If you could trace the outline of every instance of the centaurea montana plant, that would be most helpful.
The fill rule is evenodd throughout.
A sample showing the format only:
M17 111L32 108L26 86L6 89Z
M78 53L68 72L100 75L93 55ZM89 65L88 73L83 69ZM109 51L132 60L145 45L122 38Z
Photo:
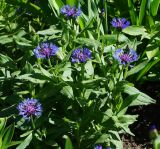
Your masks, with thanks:
M102 149L102 145L97 145L93 148L96 149Z
M80 8L76 8L75 6L66 5L62 7L60 11L62 15L68 19L72 19L70 18L74 19L72 18L76 19L79 15L80 16L82 12Z
M126 65L126 64L134 62L138 60L138 55L135 50L131 49L128 50L130 51L126 51L122 49L118 49L114 52L113 57L120 63L118 64Z
M56 55L56 54L58 50L58 48L55 44L51 43L42 43L38 45L34 50L34 54L36 57L37 58L42 58L40 59L49 58L52 56Z
M131 98L133 102L143 104L143 100L145 104L154 103L152 99L138 90L127 82L124 74L128 71L127 69L130 64L138 60L138 54L131 48L127 50L119 48L126 46L126 42L123 43L119 42L115 43L115 40L108 40L108 37L112 36L112 30L108 30L107 19L109 15L107 9L109 5L103 2L105 8L100 12L103 17L99 17L99 6L93 1L88 1L88 5L84 5L79 1L74 5L72 0L66 2L75 6L68 5L63 6L64 1L59 0L55 1L48 1L44 8L50 5L51 11L45 11L38 10L37 19L33 16L34 20L27 19L30 24L35 30L39 32L37 25L44 34L33 33L34 38L31 39L28 32L26 36L27 29L24 30L22 40L26 38L25 42L34 43L38 40L44 41L47 39L56 41L57 45L50 42L39 43L35 49L29 49L24 42L23 47L19 38L15 38L19 32L15 32L13 44L5 44L9 46L6 55L0 54L1 59L0 62L6 66L6 61L10 63L18 62L17 68L7 64L7 68L2 66L2 74L0 88L5 91L5 86L9 86L11 92L0 91L0 97L5 98L15 97L19 99L23 96L30 96L42 99L44 105L42 110L42 105L38 99L28 98L20 102L17 107L19 114L25 121L24 125L18 126L19 131L18 135L27 137L18 148L22 146L26 143L28 148L36 148L38 145L41 148L63 148L68 145L76 149L88 149L93 148L98 149L123 148L123 144L120 137L119 133L131 133L128 126L134 122L137 116L127 115L125 114L128 107L132 106L127 99ZM123 18L114 18L111 23L112 26L119 35L121 31L130 25L130 22ZM23 53L19 55L19 47L33 51L28 53L27 59ZM109 50L113 44L117 44L116 51L112 56ZM71 140L66 139L66 145L61 137L67 135ZM19 124L22 119L16 118L14 123ZM56 58L56 65L50 65L54 58ZM79 17L82 13L81 8L85 8L83 17ZM58 61L56 55L63 57ZM11 56L11 59L7 57L9 52ZM56 15L60 9L60 16ZM53 36L50 31L54 29ZM5 106L10 104L7 100ZM14 45L10 51L10 45ZM36 59L31 57L33 53ZM49 68L46 64L47 60L49 64ZM22 30L29 23L25 24ZM88 6L88 16L86 10ZM112 62L116 60L118 64ZM12 56L18 53L16 57ZM18 66L22 61L22 65ZM43 115L41 111L45 111ZM95 28L95 23L98 26ZM41 6L44 4L40 2ZM76 7L77 5L82 7ZM13 92L13 95L9 94ZM91 7L89 8L89 3ZM12 78L12 73L14 77Z
M130 21L129 21L124 18L113 18L111 22L111 24L114 28L122 30L123 29L129 26L130 25Z
M40 102L39 103L37 99L29 98L28 98L24 100L18 104L17 108L19 112L19 116L20 115L25 119L30 120L32 116L33 117L37 117L37 118L41 116L42 114L42 106Z
M79 49L75 49L72 53L71 58L71 62L74 63L80 62L83 63L87 61L89 59L91 59L91 51L87 48L77 48Z

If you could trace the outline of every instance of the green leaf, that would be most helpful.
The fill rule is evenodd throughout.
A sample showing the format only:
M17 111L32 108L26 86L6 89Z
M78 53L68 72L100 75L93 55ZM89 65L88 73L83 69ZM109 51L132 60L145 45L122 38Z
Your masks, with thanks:
M156 44L155 46L148 46L146 49L146 54L149 60L150 60L159 53L159 46L158 48Z
M68 97L68 98L72 98L73 99L74 98L73 91L72 87L70 86L66 86L62 88L61 93Z
M32 139L32 133L16 148L17 149L25 149L30 143Z
M81 36L83 32L84 34L85 30L86 32L88 28L89 30L89 26L90 28L93 23L95 19L94 18L93 16L91 19L90 19L86 22L85 19L81 17L79 19L79 23L82 30L77 36L77 38L80 34ZM85 22L87 23L85 26Z
M106 143L106 140L110 139L109 138L109 134L103 134L96 140L95 144L99 144Z
M132 24L135 25L136 23L136 14L134 10L134 6L132 2L132 0L128 0L128 6L131 19Z
M91 93L93 90L94 89L86 89L84 94L84 98L87 99L89 99L89 97Z
M160 59L157 59L153 60L153 59L148 62L148 63L145 67L145 68L141 70L137 78L137 81L143 76L156 64L160 61Z
M29 81L33 83L46 83L44 82L49 81L51 80L47 77L45 76L41 76L43 75L36 73L38 74L31 75L33 74L26 74L16 77L16 79L24 80Z
M141 25L146 11L144 10L146 10L146 6L147 0L142 0L141 3L139 15L139 19L138 24Z
M154 149L159 149L160 147L160 136L158 136L154 141L153 143Z
M145 68L146 64L147 66L148 60L145 61L141 63L136 66L135 66L130 70L127 72L127 77L134 74L138 72L144 68Z
M53 27L50 28L45 30L39 31L38 30L37 34L44 35L51 35L63 32L61 30L57 30Z
M122 115L124 116L119 116L118 118L119 122L129 125L134 123L134 122L138 120L136 120L138 116L139 115Z
M69 137L67 136L66 136L65 149L73 149L73 146L71 141Z
M14 146L19 144L23 142L21 141L13 141L11 142L10 143L10 144L6 146L6 148Z
M124 84L123 87L121 86L122 87L124 92L130 95L137 95L138 93L138 95L137 99L133 101L131 105L133 106L134 105L147 105L152 103L156 103L154 102L156 101L147 95L141 92L137 89L134 87L127 84Z
M66 4L68 4L72 6L77 5L78 1L76 0L66 0Z
M0 135L2 135L6 124L7 119L5 118L0 118Z
M14 125L15 124L11 125L10 126L6 128L3 138L2 147L3 148L5 149L7 145L8 146L9 145L13 136L14 130Z
M146 33L146 29L142 26L130 26L122 30L122 32L128 34L129 35L136 36L141 35L145 35Z
M0 55L0 65L6 64L8 62L13 62L13 60L9 57L5 55L1 54Z
M71 63L69 62L67 62L65 66L62 68L63 74L62 75L62 79L65 81L73 81L72 77L71 76L72 71L71 67Z
M113 116L113 112L112 109L109 109L103 113L103 117L102 122L103 123L107 121Z
M85 68L87 75L94 75L94 69L91 61L87 61L86 65L85 63Z
M50 78L54 75L51 74L43 68L40 66L39 67L43 75L49 78Z
M59 13L60 8L64 5L62 1L60 0L49 0L49 3L53 11L57 17L58 17L58 16L60 12ZM58 13L55 13L55 9L56 11Z
M110 133L109 137L109 141L115 145L116 149L122 149L123 147L123 143L120 138L119 133L116 131L111 131L110 129L109 133Z
M0 117L7 117L11 116L15 111L16 113L16 105L14 103L14 105L6 107L7 108L2 109L0 113ZM17 98L12 98L15 99Z
M7 35L2 35L4 36L0 36L0 44L5 44L13 42L13 38Z
M30 73L34 72L33 66L28 62L27 61L23 69L25 72L26 73Z
M73 41L79 44L89 46L100 47L101 45L102 44L98 41L93 39L83 38L78 38L75 40Z
M113 34L112 35L108 34L101 36L100 38L104 40L106 40L110 43L115 43L117 40L117 35ZM119 34L118 41L120 42L124 42L128 40L128 39L125 35L121 34Z
M129 107L133 105L132 103L136 100L138 99L136 98L140 95L138 94L132 94L134 95L130 95L125 99L124 99L122 104L118 112L118 115L124 115L126 112L128 108Z
M151 5L150 3L151 7L150 5L151 13L154 17L155 16L157 15L158 9L160 2L160 0L151 0Z

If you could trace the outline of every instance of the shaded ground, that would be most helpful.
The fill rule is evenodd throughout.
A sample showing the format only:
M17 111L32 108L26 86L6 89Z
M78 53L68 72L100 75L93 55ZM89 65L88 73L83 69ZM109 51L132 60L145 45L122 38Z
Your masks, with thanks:
M134 137L128 136L127 135L122 137L122 139L124 143L124 149L151 149L153 148L149 137L149 130L151 125L156 125L159 131L160 125L160 82L148 82L140 86L139 89L156 100L157 102L158 103L146 106L133 107L128 110L128 113L131 114L138 114L139 116L136 122L130 127L132 132L136 135Z

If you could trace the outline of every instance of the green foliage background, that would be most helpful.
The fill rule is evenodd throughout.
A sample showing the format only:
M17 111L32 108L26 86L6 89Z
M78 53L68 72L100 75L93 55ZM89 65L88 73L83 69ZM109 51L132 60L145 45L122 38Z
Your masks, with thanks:
M104 1L100 0L63 0L34 1L24 0L0 0L0 87L0 148L3 149L15 145L17 149L31 148L35 148L39 149L44 148L88 149L92 148L97 144L101 144L105 147L110 146L117 149L122 149L123 145L121 138L121 134L127 133L133 135L128 126L136 121L137 115L130 115L125 113L130 106L148 105L156 101L137 89L134 84L141 83L147 80L159 80L159 59L160 61L159 45L160 41L159 36L160 20L158 14L160 0L108 0ZM43 106L43 115L38 119L34 119L36 129L32 128L30 123L18 116L17 105L20 101L27 97L31 97L39 99ZM47 41L55 43L60 47L57 56L51 59L52 68L46 60L37 60L33 54L33 50L39 43ZM112 55L117 48L126 48L127 46L137 51L139 55L139 60L135 63L133 68L128 68L118 64L113 58ZM92 59L83 64L72 64L70 61L71 52L78 47L88 47L92 52ZM74 5L82 8L83 14L76 20L65 20L60 13L60 8L66 4ZM131 21L131 26L122 30L117 39L117 33L111 26L111 20L115 17L124 17ZM104 13L100 12L104 7Z

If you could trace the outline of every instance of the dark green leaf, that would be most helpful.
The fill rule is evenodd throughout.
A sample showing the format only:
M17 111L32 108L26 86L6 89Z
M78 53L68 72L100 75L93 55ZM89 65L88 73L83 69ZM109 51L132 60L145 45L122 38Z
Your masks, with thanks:
M14 125L15 124L11 125L8 127L7 127L3 136L2 148L6 148L6 145L7 147L10 143L13 136L14 130Z
M67 136L66 135L67 139L66 137L65 149L73 149L72 143L69 137Z
M32 139L32 133L16 148L17 149L25 149L30 143Z
M152 15L155 16L157 15L158 9L160 2L160 0L151 0L150 4L151 2L150 6L151 5L150 7Z

